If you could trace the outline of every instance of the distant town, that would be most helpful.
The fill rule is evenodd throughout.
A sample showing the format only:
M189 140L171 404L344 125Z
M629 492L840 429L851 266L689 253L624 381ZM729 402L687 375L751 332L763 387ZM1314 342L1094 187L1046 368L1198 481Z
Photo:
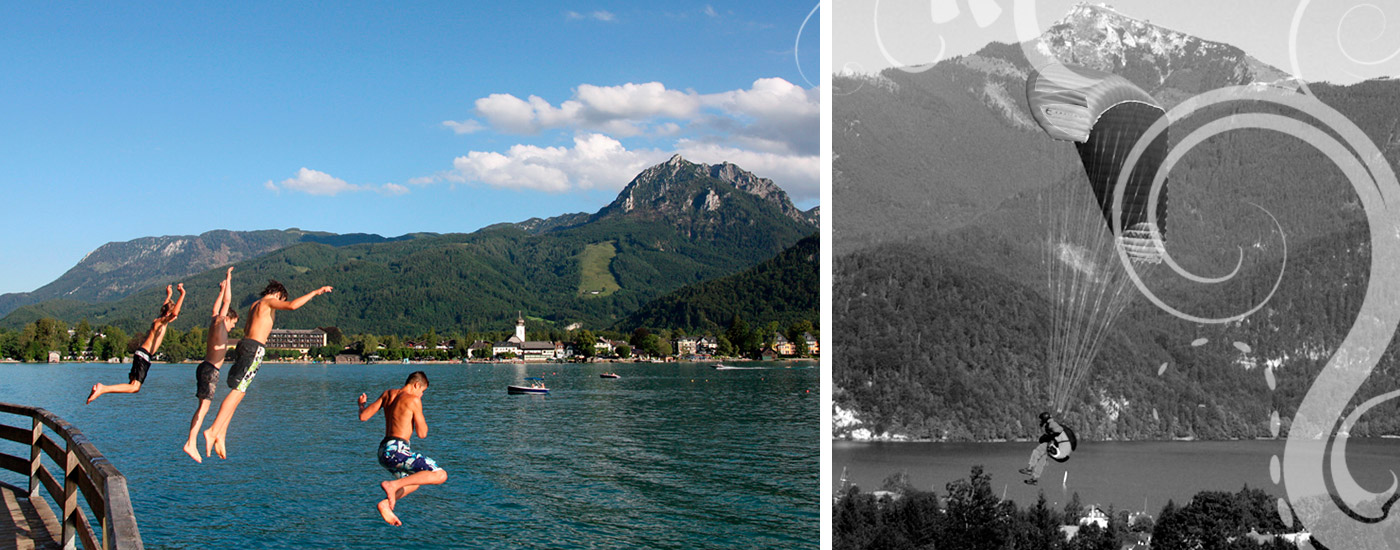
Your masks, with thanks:
M687 335L676 329L654 332L642 327L627 335L605 331L596 333L573 326L567 331L541 331L528 338L524 315L518 315L513 332L439 336L435 331L411 338L365 334L350 336L331 326L309 329L272 329L267 342L268 360L352 364L413 361L435 361L582 362L602 360L624 360L660 362L742 358L760 360L776 360L820 357L820 345L810 322L799 322L784 330L775 323L753 329L739 319L722 333ZM125 362L142 335L129 336L119 328L109 325L94 329L85 320L70 329L58 320L46 318L27 324L22 331L0 330L0 360L32 362ZM205 354L204 329L196 328L183 332L169 330L162 350L152 359L169 362L196 361ZM231 347L241 335L240 328L231 332Z

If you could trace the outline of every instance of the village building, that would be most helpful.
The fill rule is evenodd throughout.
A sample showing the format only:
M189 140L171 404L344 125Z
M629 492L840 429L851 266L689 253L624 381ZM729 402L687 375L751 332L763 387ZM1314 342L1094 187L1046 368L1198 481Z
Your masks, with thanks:
M323 347L327 345L327 332L321 329L272 329L264 346L270 349L295 349L305 352L312 348Z
M493 344L493 355L500 356L511 354L526 361L546 361L563 358L563 343L548 341L532 341L526 340L525 322L522 315L518 314L514 335L504 341Z
M796 345L779 332L775 332L774 337L773 349L779 356L792 356L797 354Z
M697 351L698 340L692 337L684 336L673 340L676 355L683 356L695 355Z

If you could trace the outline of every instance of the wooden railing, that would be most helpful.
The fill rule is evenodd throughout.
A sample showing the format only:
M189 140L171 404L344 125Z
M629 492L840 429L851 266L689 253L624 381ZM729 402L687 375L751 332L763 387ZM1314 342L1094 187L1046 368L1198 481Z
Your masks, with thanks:
M40 497L39 490L44 488L61 512L61 537L59 541L63 548L75 548L75 539L81 541L82 547L91 550L138 550L143 548L125 478L76 427L44 409L0 402L0 412L28 417L32 421L25 427L12 426L9 422L0 421L0 438L30 446L29 457L18 457L0 453L0 468L29 476L29 495L31 499ZM77 504L80 497L84 499L100 524L101 538L99 542L91 522ZM44 453L64 472L61 481L53 475L40 459ZM45 426L61 437L62 445L44 433Z

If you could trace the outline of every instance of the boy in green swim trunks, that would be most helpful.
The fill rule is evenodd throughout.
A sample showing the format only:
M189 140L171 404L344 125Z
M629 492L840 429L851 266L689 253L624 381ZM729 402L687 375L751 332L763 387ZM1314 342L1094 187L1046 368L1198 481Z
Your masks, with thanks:
M447 472L439 467L432 459L412 451L408 441L416 430L418 438L426 438L428 429L422 410L422 396L429 386L425 372L417 371L410 375L402 388L385 390L376 400L367 404L367 395L362 393L358 399L360 421L366 421L383 407L385 418L385 436L378 448L378 462L398 479L380 483L387 497L377 503L377 509L383 519L389 524L398 526L403 524L393 511L397 501L424 485L443 484L447 478Z
M185 297L185 292L182 282L177 286L180 294L178 302L171 302L172 288L167 284L165 301L163 302L159 316L152 321L151 327L146 333L141 345L133 355L133 362L129 375L129 382L124 384L106 385L98 383L93 386L86 401L89 404L102 395L108 393L138 393L149 371L151 358L158 350L162 342L169 324L177 319Z
M271 279L259 299L250 306L245 334L236 346L234 363L227 376L227 384L232 390L222 402L215 420L210 428L204 431L206 456L210 455L211 450L221 458L226 458L225 438L231 418L256 374L265 353L265 344L272 328L277 310L297 310L316 296L333 291L332 287L324 286L294 300L288 301L289 294L283 284Z
M230 309L231 301L231 273L234 267L229 267L224 280L220 282L218 295L212 310L206 346L206 356L196 369L196 397L198 401L197 410L192 418L188 440L182 449L197 462L202 462L202 457L198 453L196 438L207 412L217 385L219 371L224 361L228 347L228 332L237 324L238 316L236 309Z

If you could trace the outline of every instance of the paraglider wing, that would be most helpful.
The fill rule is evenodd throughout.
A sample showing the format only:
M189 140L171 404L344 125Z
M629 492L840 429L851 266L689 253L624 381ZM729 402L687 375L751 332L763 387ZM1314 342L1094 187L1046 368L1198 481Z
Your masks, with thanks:
M1122 232L1115 231L1113 220L1113 193L1130 152L1145 133L1165 112L1150 95L1124 78L1108 73L1056 64L1046 67L1031 75L1028 87L1028 97L1033 116L1042 128L1055 139L1075 142L1091 186L1108 228L1119 237L1130 257L1135 261L1160 262L1160 251L1155 243L1165 235L1167 198L1165 182L1159 197L1155 225L1151 224L1148 211L1151 185L1167 153L1167 131L1159 133L1134 165L1123 190Z

